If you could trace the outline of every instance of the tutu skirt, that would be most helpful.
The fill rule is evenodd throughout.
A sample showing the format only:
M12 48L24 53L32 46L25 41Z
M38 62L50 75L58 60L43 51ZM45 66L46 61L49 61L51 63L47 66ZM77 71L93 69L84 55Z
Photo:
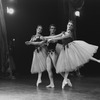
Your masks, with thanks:
M93 44L88 44L87 42L79 40L75 40L75 41L69 43L65 46L65 50L64 48L62 49L61 49L56 65L56 71L57 73L64 72L70 72L74 70L76 70L81 66L82 66L90 60L90 59L94 54L95 53L97 52L98 46L92 45Z
M42 72L46 70L46 56L47 58L46 49L45 48L41 48L41 49L38 53L37 49L35 50L33 54L33 58L31 68L31 73L34 74L32 73L37 73Z

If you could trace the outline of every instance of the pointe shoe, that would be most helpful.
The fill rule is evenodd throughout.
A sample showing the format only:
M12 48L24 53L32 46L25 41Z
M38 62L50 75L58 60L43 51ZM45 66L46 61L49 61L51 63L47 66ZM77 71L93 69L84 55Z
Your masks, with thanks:
M63 80L62 85L62 89L64 89L65 85L69 83L65 80Z
M36 84L37 88L39 85L39 84L43 81L39 80L38 80Z
M48 88L54 88L54 84L50 84L50 85L45 86Z
M68 85L68 86L72 87L72 84L69 79L67 79Z

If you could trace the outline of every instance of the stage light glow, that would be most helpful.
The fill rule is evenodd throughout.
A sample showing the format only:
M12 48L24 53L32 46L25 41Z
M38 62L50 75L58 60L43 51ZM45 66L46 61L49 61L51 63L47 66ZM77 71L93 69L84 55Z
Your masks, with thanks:
M75 16L76 16L80 17L80 11L75 11Z
M7 7L7 13L10 14L14 14L15 10L13 8Z

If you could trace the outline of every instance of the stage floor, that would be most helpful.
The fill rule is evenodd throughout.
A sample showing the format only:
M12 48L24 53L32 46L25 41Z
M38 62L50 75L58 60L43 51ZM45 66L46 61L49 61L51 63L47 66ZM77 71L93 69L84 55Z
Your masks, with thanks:
M84 77L80 78L71 78L71 81L73 85L73 87L71 88L66 85L65 89L63 90L61 89L61 85L62 79L55 79L55 88L53 89L44 87L49 84L48 79L44 79L42 83L43 84L40 84L39 88L36 88L35 84L36 80L36 79L29 78L31 79L25 78L27 79L22 78L13 80L5 79L0 79L0 100L100 100L100 77Z

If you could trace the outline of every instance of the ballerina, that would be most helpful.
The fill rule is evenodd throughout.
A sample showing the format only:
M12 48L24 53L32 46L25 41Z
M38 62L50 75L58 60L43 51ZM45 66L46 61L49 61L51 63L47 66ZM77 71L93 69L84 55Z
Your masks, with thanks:
M41 36L42 28L42 27L40 24L38 27L37 25L36 34L37 35L31 36L33 37L29 40L31 41L26 41L25 44L30 45L35 45L35 49L33 54L33 58L31 68L31 73L33 73L31 74L38 73L38 78L36 84L37 88L38 86L42 81L41 79L42 73L42 72L46 70L46 61L47 53L45 41L43 40L43 36Z
M63 90L66 84L68 84L71 88L72 86L72 84L68 78L69 71L70 72L71 72L75 70L76 70L82 66L86 63L90 61L88 60L92 60L97 62L100 63L100 60L97 59L93 57L94 53L96 53L98 49L98 46L90 44L84 41L80 40L73 40L72 36L73 22L71 21L69 21L67 25L67 29L66 32L63 32L56 37L56 35L53 39L53 36L50 40L49 38L49 41L62 40L63 47L60 52L56 65L56 73L63 73L64 71L65 75L64 73L64 78L62 84L62 88Z

